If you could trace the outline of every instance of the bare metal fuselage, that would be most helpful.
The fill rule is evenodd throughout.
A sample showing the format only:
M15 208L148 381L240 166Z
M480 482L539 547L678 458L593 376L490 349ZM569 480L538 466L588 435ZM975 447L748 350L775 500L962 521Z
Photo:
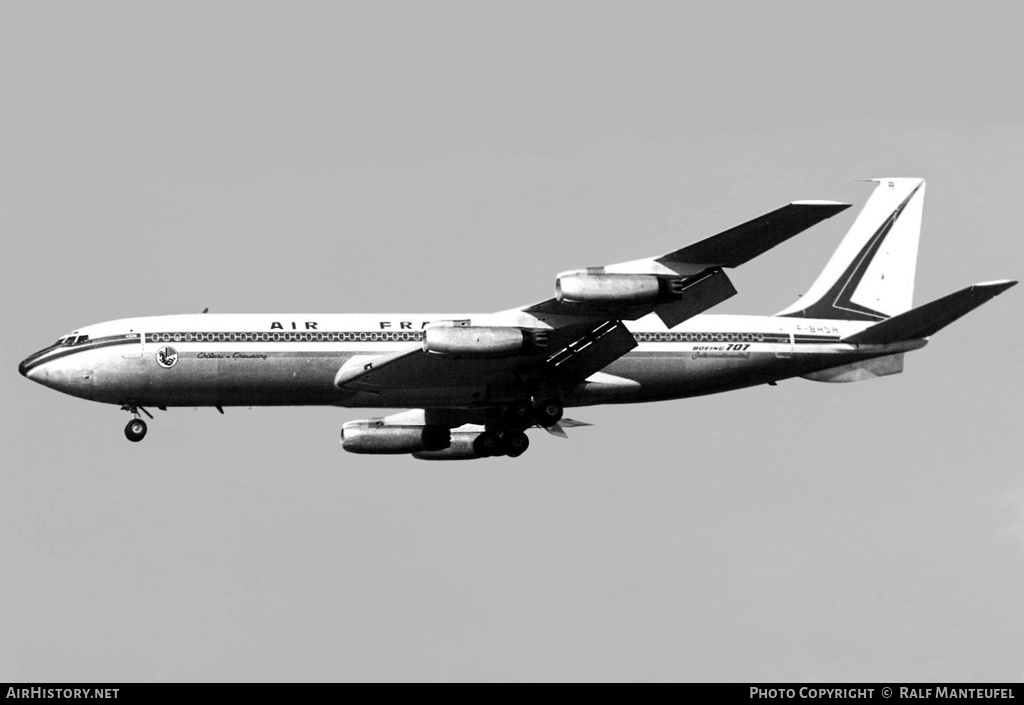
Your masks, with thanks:
M354 356L376 356L420 346L423 326L431 321L456 318L483 318L457 315L357 315L207 314L136 318L99 324L75 331L75 342L46 348L22 362L21 372L35 381L71 395L100 402L146 407L203 406L320 405L387 408L400 407L457 408L485 407L517 393L514 374L483 389L427 379L379 393L353 392L337 388L334 382L340 368ZM564 395L565 406L640 402L683 398L752 386L838 368L923 347L923 340L887 345L851 345L839 339L866 327L864 323L771 317L698 316L671 330L642 320L628 325L640 345Z

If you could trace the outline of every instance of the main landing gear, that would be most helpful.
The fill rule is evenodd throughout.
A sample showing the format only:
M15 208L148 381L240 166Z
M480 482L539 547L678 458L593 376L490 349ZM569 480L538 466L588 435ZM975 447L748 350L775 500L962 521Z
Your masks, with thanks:
M486 430L477 437L473 444L474 451L481 457L492 457L499 456L518 457L528 450L530 442L524 431L530 427L536 425L547 428L556 424L562 418L563 406L558 400L552 397L519 400L506 407L499 417L488 423Z
M552 427L562 419L564 409L562 405L557 399L551 398L544 398L534 402L533 409L533 416L537 424L544 428Z
M517 457L523 454L529 447L529 440L524 432L509 429L498 432L488 430L480 434L473 442L473 448L479 457L491 457L500 456Z
M132 413L134 417L125 427L124 432L127 439L132 442L140 442L145 436L148 429L146 422L139 415L140 410L151 419L154 417L145 409L133 404L125 404L121 408Z

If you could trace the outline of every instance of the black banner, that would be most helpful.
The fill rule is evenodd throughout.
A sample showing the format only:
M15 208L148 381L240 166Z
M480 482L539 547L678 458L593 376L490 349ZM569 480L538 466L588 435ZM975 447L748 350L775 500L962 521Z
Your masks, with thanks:
M1024 684L889 684L883 683L851 684L721 684L700 683L701 693L721 696L752 701L840 701L867 700L902 703L932 701L1005 701L1024 705ZM230 688L232 697L243 696L246 689L253 688L252 697L267 695L268 684L201 683L57 684L24 683L20 684L0 684L0 691L8 703L27 700L132 701L152 698L161 691L169 694L200 685L211 696L215 690ZM288 683L288 696L296 696L295 688L304 684ZM326 684L305 684L315 688Z

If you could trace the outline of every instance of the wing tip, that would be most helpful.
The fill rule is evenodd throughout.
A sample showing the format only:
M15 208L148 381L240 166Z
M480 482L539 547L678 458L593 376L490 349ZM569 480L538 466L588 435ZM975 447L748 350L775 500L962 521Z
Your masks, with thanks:
M849 204L828 200L823 200L807 199L805 200L799 200L791 202L791 205L823 206L840 206L846 208L853 204Z
M816 217L822 220L830 218L844 211L852 206L852 204L828 200L799 200L791 202L788 206L799 208L812 217Z
M995 289L997 295L1017 285L1020 281L1014 280L1004 279L1006 280L996 280L978 283L974 285L974 288Z

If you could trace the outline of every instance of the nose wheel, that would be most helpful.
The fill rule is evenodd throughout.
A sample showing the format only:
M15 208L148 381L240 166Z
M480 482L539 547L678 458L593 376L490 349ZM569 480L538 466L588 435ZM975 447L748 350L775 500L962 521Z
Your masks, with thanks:
M147 424L139 415L139 410L151 419L154 417L145 408L132 404L125 404L120 408L133 414L134 418L125 426L124 432L127 439L132 442L139 442L144 438L148 430Z
M148 429L146 422L140 418L130 420L124 430L126 438L132 442L140 442L145 436Z

